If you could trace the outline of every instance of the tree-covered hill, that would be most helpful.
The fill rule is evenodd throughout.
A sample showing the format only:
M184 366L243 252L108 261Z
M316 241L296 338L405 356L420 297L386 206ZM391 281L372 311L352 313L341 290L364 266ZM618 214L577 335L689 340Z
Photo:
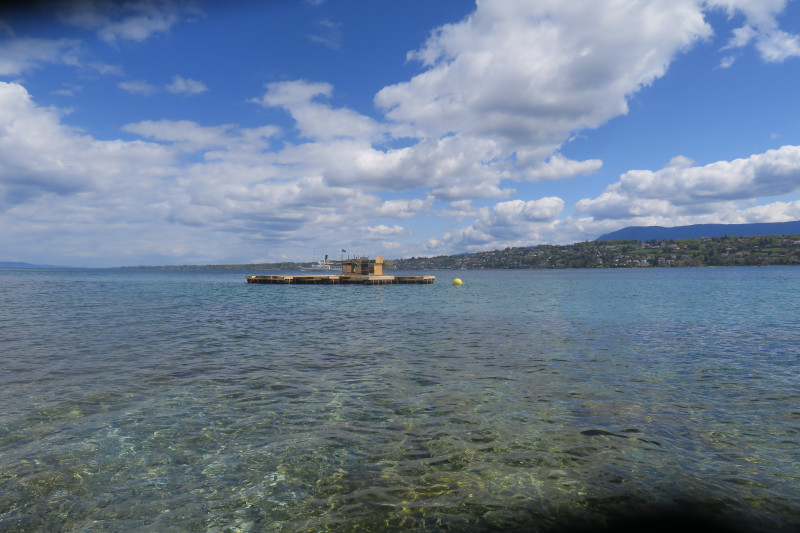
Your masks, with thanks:
M668 240L643 242L634 240L590 241L564 245L542 245L530 247L519 247L468 254L391 260L392 268L404 270L464 269L597 268L632 267L730 266L747 265L800 265L800 239L800 235L736 237L705 237L698 239Z

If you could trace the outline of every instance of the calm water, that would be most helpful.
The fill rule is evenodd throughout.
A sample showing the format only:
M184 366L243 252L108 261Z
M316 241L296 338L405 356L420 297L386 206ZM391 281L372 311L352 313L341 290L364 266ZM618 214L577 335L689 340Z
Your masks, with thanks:
M794 530L800 526L800 267L694 269L438 272L434 286L248 286L244 272L83 270L0 270L0 531L356 531L405 530L436 531L552 530L598 524L657 510L737 524L749 530ZM456 275L465 282L461 288L449 284Z

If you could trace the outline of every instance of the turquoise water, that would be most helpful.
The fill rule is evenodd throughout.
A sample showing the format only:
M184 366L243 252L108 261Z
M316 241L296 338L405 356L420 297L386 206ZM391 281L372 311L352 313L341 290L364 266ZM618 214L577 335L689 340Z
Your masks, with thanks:
M242 271L56 270L0 270L0 531L435 531L556 530L560 528L613 526L617 520L665 511L766 532L800 528L800 267L690 269L438 272L435 285L373 286L247 285ZM449 284L456 275L465 282L460 288Z

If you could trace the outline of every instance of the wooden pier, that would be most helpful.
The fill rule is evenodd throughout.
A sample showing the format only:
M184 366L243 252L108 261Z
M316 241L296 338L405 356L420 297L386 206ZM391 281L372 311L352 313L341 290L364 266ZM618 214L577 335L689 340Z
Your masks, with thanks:
M404 276L384 275L382 270L383 266L383 258L379 256L372 260L365 258L351 259L331 262L341 264L342 269L341 274L307 275L252 275L246 276L247 282L253 284L301 284L326 285L349 284L373 285L410 284L433 284L435 276L426 275L418 276Z
M396 276L392 275L370 276L315 275L250 275L246 277L247 282L253 284L311 284L328 285L349 284L372 285L411 284L431 284L435 281L435 276L426 275L418 276Z

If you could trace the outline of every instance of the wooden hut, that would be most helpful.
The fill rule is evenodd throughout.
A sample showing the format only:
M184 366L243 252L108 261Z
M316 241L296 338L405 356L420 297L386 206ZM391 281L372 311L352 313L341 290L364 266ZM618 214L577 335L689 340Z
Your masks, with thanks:
M344 277L363 276L383 276L383 256L376 256L373 260L365 257L342 260L342 271L341 275Z

